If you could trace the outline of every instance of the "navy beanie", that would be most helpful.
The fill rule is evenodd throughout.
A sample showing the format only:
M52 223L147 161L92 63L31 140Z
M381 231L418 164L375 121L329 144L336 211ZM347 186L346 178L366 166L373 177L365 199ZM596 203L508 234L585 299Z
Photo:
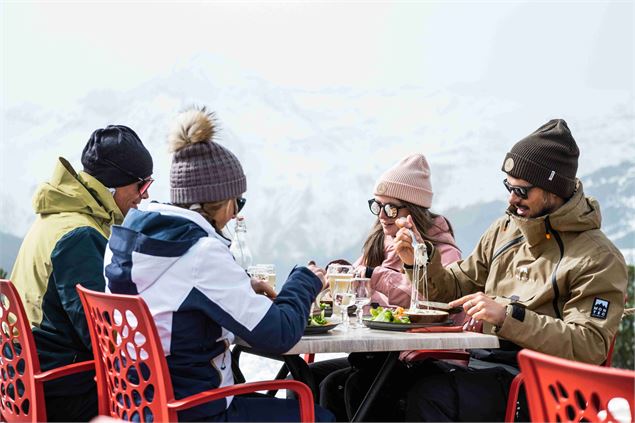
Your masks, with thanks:
M94 177L107 187L112 188L125 186L151 176L153 169L153 162L150 154L134 131L126 126L118 125L110 125L103 129L94 130L83 151L81 161L85 171Z

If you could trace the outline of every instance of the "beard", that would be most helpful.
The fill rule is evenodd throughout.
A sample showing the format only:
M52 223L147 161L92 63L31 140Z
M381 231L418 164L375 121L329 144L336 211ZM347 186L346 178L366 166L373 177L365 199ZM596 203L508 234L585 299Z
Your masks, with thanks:
M553 199L547 192L543 192L542 203L536 205L538 211L534 211L534 209L530 209L526 206L523 206L522 201L515 203L510 203L510 210L514 215L519 216L526 218L536 218L540 217L545 216L552 213L557 210L560 206L559 202ZM524 216L518 213L519 208L529 212L529 214Z

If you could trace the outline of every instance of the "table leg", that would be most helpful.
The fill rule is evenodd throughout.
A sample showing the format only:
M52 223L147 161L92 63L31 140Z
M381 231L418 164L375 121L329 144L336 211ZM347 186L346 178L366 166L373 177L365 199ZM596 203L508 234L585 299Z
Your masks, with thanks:
M399 352L395 351L390 351L382 366L365 396L352 419L351 422L367 421L367 415L373 402L376 398L395 365L398 363Z
M318 402L319 394L319 388L316 384L312 373L307 363L298 355L284 355L283 358L288 369L294 379L305 383L312 390L315 402Z

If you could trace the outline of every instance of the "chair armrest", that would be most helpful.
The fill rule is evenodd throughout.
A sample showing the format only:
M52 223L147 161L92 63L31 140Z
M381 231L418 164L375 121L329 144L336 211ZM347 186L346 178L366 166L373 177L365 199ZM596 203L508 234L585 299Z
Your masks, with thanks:
M505 417L505 422L514 422L515 420L516 410L517 406L518 396L520 388L523 384L524 380L522 373L518 373L514 378L511 384L507 402Z
M90 360L60 367L34 375L34 379L39 381L44 382L56 379L73 374L87 371L94 370L94 361Z
M168 408L177 411L197 406L207 402L231 396L273 389L288 389L293 391L298 395L300 410L300 420L304 422L307 421L314 421L314 410L312 393L308 386L301 382L292 380L274 380L272 381L264 381L239 384L218 388L206 391L178 400L174 400L168 403Z

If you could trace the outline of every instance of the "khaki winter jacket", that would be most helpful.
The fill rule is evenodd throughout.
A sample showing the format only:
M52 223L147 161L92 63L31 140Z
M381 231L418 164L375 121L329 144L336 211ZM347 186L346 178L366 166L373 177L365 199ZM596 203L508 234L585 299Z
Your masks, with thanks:
M627 270L623 256L600 229L601 219L599 205L595 199L585 196L580 181L572 198L552 214L534 219L522 218L509 212L493 224L481 238L473 253L467 258L443 268L437 254L432 253L428 273L430 299L440 301L450 301L471 293L482 291L507 307L507 316L502 326L497 330L491 327L485 329L517 345L552 355L595 364L605 361L612 340L616 333L623 311L627 280ZM523 321L513 317L513 302L525 309Z

